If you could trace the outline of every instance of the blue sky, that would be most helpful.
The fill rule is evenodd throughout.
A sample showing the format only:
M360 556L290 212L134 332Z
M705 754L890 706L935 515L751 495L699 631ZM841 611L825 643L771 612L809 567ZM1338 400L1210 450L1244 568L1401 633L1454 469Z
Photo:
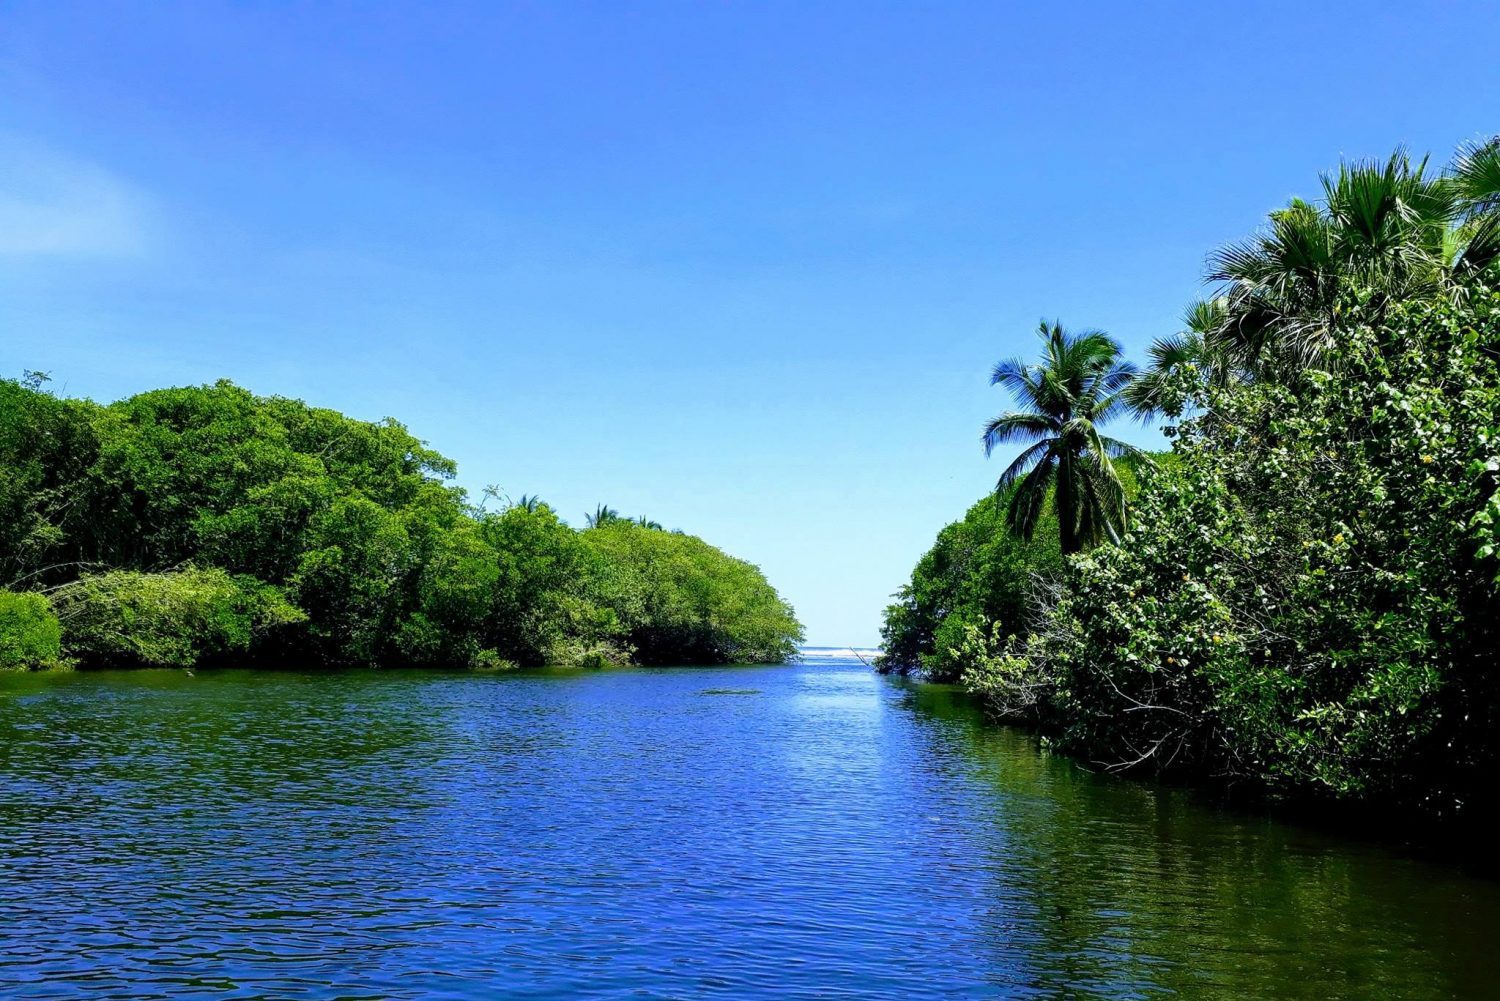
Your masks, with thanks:
M46 369L65 392L106 400L154 387L229 378L259 392L296 396L370 419L393 415L460 463L461 483L542 495L576 523L599 501L694 532L763 567L821 644L874 643L881 609L938 529L991 487L1003 459L984 460L977 430L1009 401L986 380L997 358L1030 351L1039 317L1110 330L1134 353L1175 325L1213 246L1244 235L1291 194L1314 194L1318 170L1405 143L1444 159L1458 141L1500 130L1500 4L1036 4L960 3L74 4L0 3L0 370Z

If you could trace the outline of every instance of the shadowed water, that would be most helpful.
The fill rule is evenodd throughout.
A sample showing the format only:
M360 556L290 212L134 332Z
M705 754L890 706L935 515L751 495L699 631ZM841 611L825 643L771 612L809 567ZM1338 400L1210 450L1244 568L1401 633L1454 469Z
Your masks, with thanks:
M1092 776L1039 752L1024 734L986 727L950 692L881 680L857 662L827 658L800 666L510 675L199 672L7 676L0 682L0 996L8 998L578 998L922 998L973 997L1410 998L1494 997L1500 885L1382 848L1210 810L1181 793Z

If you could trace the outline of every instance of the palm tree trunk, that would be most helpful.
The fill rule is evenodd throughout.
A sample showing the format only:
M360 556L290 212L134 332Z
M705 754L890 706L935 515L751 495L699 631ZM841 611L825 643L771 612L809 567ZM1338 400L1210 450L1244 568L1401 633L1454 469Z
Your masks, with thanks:
M1055 498L1055 506L1058 519L1059 547L1062 554L1067 555L1078 552L1081 548L1077 534L1078 522L1078 500L1074 456L1065 451L1060 458Z

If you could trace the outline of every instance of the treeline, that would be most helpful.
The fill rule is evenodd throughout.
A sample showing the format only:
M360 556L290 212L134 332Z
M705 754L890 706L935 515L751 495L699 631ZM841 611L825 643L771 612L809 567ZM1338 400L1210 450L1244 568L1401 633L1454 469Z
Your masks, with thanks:
M0 384L0 666L184 666L196 664L389 665L491 668L546 664L775 662L793 656L802 627L758 569L686 534L599 508L582 531L571 528L548 505L530 497L487 511L450 483L456 466L393 421L365 422L286 398L257 396L230 383L149 392L107 405L48 394L41 374Z
M1500 142L1469 145L1440 173L1400 152L1384 162L1347 165L1324 177L1322 198L1274 212L1261 233L1212 257L1213 297L1188 309L1186 330L1156 342L1144 371L1125 363L1108 337L1045 328L1041 363L1003 363L994 375L1023 404L986 427L986 446L1030 442L1002 477L1000 503L944 532L950 538L988 529L1010 540L984 544L1019 557L972 559L951 571L953 594L1007 595L979 604L962 597L917 616L935 561L931 553L886 615L886 667L958 678L1001 716L1041 727L1052 745L1102 767L1246 784L1280 795L1396 801L1440 813L1494 811L1500 737L1500 276ZM1141 462L1139 491L1128 504L1118 466L1135 451L1098 433L1099 424L1130 413L1163 419L1173 449L1169 461ZM1053 536L1036 530L1043 509L1061 521Z

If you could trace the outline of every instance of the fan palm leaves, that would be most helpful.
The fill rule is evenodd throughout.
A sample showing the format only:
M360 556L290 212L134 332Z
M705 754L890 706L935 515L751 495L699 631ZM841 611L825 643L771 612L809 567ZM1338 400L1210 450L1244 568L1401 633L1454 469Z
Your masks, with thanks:
M1225 307L1219 326L1205 336L1206 343L1248 370L1267 375L1328 361L1334 349L1337 316L1342 295L1355 288L1381 302L1463 292L1463 282L1500 264L1500 139L1464 145L1445 175L1429 171L1426 159L1415 161L1401 148L1385 160L1349 163L1322 177L1323 196L1318 205L1298 199L1272 214L1263 230L1247 241L1229 245L1211 257L1209 280L1218 284Z
M1460 146L1450 170L1450 180L1463 221L1455 235L1455 270L1464 277L1481 273L1500 261L1500 136L1481 142L1471 142Z
M1483 141L1465 143L1459 147L1450 170L1453 186L1465 217L1470 218L1500 211L1500 136Z
M999 363L992 372L991 384L1008 389L1020 408L997 416L984 427L983 440L987 456L1004 444L1023 443L1027 445L1002 473L996 485L996 497L1008 497L1007 520L1010 530L1029 540L1041 518L1050 495L1057 516L1061 551L1069 554L1107 538L1116 541L1126 522L1124 491L1112 459L1145 456L1135 447L1101 434L1098 427L1129 409L1125 393L1136 373L1133 366L1121 360L1119 343L1100 331L1069 333L1058 323L1041 322L1039 333L1044 345L1040 363L1029 364L1017 358Z
M1196 301L1184 312L1182 331L1155 340L1148 351L1150 362L1126 387L1123 398L1142 420L1182 408L1181 389L1184 379L1205 387L1224 388L1241 377L1237 367L1213 336L1226 322L1228 306L1223 298Z
M1320 206L1298 199L1272 214L1264 230L1247 241L1225 247L1212 257L1209 280L1219 283L1225 307L1222 325L1207 339L1249 367L1304 366L1322 361L1332 348L1340 295L1354 285L1386 298L1414 297L1443 289L1451 247L1448 236L1459 209L1453 186L1427 170L1426 159L1414 163L1402 149L1383 162L1366 161L1342 165L1336 173L1323 175L1323 198Z

